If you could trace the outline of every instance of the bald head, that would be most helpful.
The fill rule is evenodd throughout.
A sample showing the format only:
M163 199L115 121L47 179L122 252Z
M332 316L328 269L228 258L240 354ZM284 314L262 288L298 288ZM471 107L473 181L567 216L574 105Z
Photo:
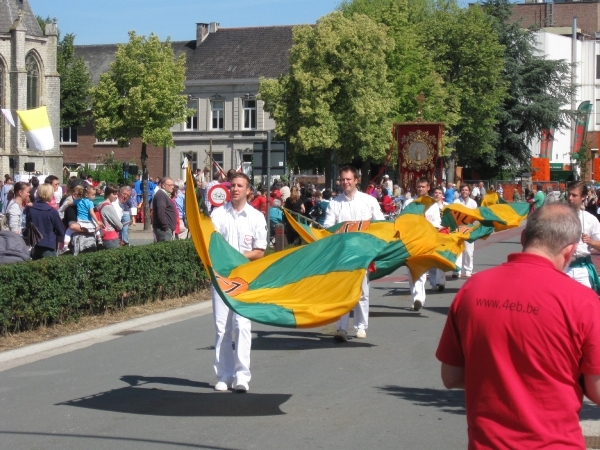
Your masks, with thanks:
M542 250L551 255L556 256L568 246L579 242L581 235L581 225L578 216L574 210L565 205L559 204L550 204L536 210L528 216L527 224L522 236L522 242L524 251L532 249Z

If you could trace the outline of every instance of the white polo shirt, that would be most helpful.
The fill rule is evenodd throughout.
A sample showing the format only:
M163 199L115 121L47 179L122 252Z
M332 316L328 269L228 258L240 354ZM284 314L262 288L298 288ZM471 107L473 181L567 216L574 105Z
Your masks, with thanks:
M580 210L578 214L582 227L582 234L588 234L592 240L596 241L600 241L600 224L597 218L591 214L584 210ZM590 255L591 251L590 247L582 241L581 236L574 256L577 257L584 257Z
M229 201L222 206L214 209L211 215L211 219L216 229L226 240L230 245L241 253L257 249L265 250L267 247L267 236L266 221L264 215L247 203L240 212L236 212Z
M339 223L347 221L376 220L384 220L384 216L376 199L370 195L357 191L352 199L349 198L343 193L330 200L328 207L323 227L327 228Z
M461 204L466 207L472 209L477 209L477 204L475 200L471 198L469 198L465 201L462 197L463 196L459 196L459 198L453 201L454 204Z
M427 210L425 214L425 218L437 229L441 228L441 210L449 203L443 202L442 207L436 202L431 205Z

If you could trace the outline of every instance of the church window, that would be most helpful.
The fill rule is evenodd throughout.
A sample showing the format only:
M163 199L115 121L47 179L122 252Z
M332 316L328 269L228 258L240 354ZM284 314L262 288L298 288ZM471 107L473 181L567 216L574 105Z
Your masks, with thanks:
M39 65L35 57L30 53L26 58L27 82L27 109L36 108L40 105L40 72Z

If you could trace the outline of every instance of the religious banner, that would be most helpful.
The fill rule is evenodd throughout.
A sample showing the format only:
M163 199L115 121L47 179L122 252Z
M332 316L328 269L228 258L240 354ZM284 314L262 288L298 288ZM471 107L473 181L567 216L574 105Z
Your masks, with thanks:
M436 165L437 160L443 149L443 141L444 123L415 122L394 124L394 134L398 147L399 166L401 175L400 180L400 184L404 191L410 190L415 193L415 187L416 181L420 178L426 178L432 181L435 173Z

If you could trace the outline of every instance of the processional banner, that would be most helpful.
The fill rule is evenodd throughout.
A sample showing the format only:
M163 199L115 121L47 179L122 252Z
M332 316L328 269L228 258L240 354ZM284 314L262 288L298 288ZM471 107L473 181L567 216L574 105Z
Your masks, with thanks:
M394 134L398 147L399 166L401 175L400 182L404 192L411 190L414 194L416 181L420 178L426 178L432 181L435 173L436 164L439 156L443 150L443 141L444 123L414 122L409 123L400 123L394 124Z

